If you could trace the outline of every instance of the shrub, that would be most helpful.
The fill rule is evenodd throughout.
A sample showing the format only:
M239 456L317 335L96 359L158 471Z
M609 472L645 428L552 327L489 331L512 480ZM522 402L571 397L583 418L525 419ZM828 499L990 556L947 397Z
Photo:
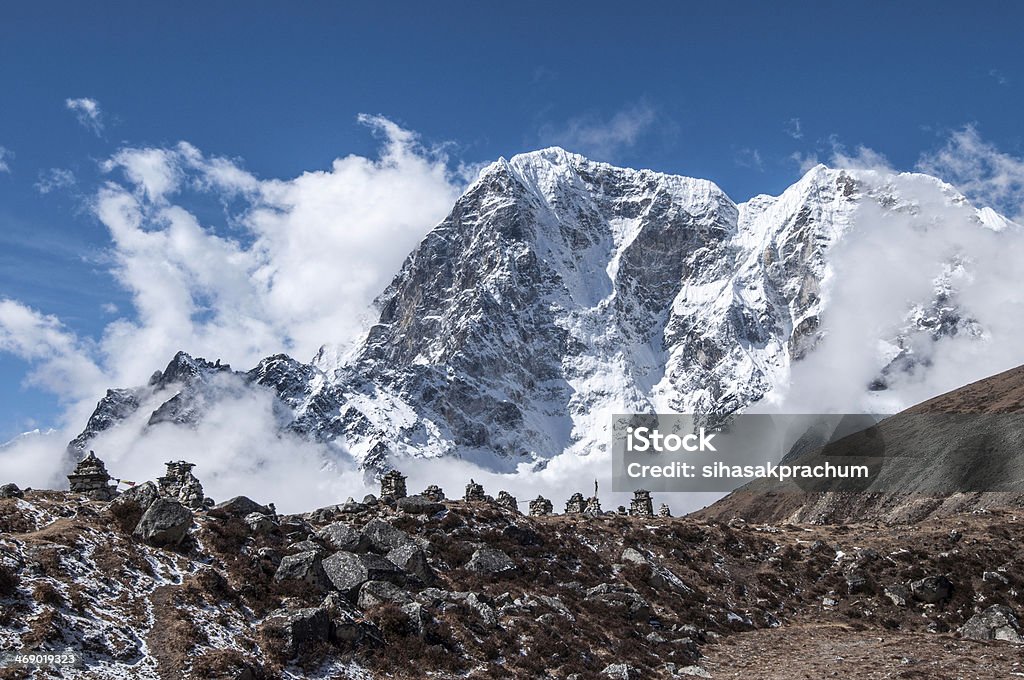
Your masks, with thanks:
M50 583L45 580L36 584L33 593L33 599L41 604L45 604L54 607L61 607L64 603L64 598L58 590Z
M0 596L6 597L14 595L20 583L20 577L15 571L6 565L0 563Z

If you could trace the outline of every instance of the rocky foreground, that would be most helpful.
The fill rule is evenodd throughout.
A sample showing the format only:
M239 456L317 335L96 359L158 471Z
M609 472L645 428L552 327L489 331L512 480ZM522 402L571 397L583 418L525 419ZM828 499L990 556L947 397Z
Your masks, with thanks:
M174 499L158 496L150 484L107 503L69 492L8 490L0 502L0 650L75 650L85 663L78 669L14 666L0 667L0 678L47 677L130 678L492 678L667 678L671 677L758 678L1006 678L1024 675L1024 641L1017 616L1024 613L1024 509L991 509L909 525L756 525L685 518L641 518L612 515L527 517L487 501L434 501L421 497L352 502L302 515L283 516L249 499L237 498L210 509L189 509Z

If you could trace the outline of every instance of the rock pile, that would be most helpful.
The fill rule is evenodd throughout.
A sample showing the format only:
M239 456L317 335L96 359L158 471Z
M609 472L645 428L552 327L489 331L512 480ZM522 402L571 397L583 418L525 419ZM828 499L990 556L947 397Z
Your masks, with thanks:
M538 497L529 503L529 514L532 516L544 516L552 514L553 508L551 501L538 494Z
M394 499L399 499L407 496L406 479L399 471L392 469L382 476L381 481L381 498L388 497Z
M177 498L181 504L193 510L197 510L213 505L212 499L206 499L202 485L192 472L195 464L184 461L172 461L166 463L166 474L156 480L161 496Z
M93 451L89 451L86 457L78 463L72 473L67 476L72 492L85 494L95 500L111 500L116 494L116 488L110 484L112 479L107 471L104 463L97 457Z
M641 489L634 491L634 497L630 504L629 515L639 517L654 517L652 499L649 491Z

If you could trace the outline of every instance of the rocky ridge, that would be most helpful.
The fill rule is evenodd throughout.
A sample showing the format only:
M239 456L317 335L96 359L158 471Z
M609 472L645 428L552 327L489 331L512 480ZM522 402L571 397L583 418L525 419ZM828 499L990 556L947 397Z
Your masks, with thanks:
M12 490L0 503L0 650L75 651L84 668L57 671L7 665L0 677L181 678L483 678L487 677L624 678L729 677L734 651L783 630L797 637L829 630L844 632L832 642L885 650L888 656L844 673L857 678L886 677L894 669L921 677L1006 677L1024 671L1020 654L1024 556L1016 539L1024 522L1020 508L995 508L909 525L856 524L837 526L706 521L692 518L633 517L616 514L524 516L489 498L402 503L406 499L371 496L299 515L282 515L243 496L192 511L150 484L107 503L69 492ZM800 657L813 678L836 662L825 652L817 659ZM778 677L753 654L741 660L755 677Z

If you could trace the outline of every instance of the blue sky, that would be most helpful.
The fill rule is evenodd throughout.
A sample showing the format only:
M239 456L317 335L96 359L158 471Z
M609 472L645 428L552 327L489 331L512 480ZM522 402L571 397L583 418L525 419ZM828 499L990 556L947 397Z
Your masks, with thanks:
M120 148L170 148L183 139L209 156L226 157L259 179L294 178L304 172L330 168L333 159L351 154L374 158L382 138L355 121L358 113L378 114L419 135L424 147L443 145L448 166L475 164L556 143L606 161L713 179L737 200L782 190L800 175L800 159L827 159L865 144L899 169L910 169L963 125L974 125L987 144L1014 159L1024 155L1020 112L1024 103L1024 53L1020 38L1024 6L1014 2L963 4L930 2L646 3L260 3L25 3L4 3L0 15L0 296L56 318L87 352L116 317L133 318L133 297L111 273L110 229L94 212L96 190L117 175L100 169ZM0 440L30 427L53 425L63 407L54 393L26 384L30 363L21 355L0 352ZM187 200L191 213L229 234L222 196L198 193ZM100 109L93 118L84 103L67 100L95 101Z

